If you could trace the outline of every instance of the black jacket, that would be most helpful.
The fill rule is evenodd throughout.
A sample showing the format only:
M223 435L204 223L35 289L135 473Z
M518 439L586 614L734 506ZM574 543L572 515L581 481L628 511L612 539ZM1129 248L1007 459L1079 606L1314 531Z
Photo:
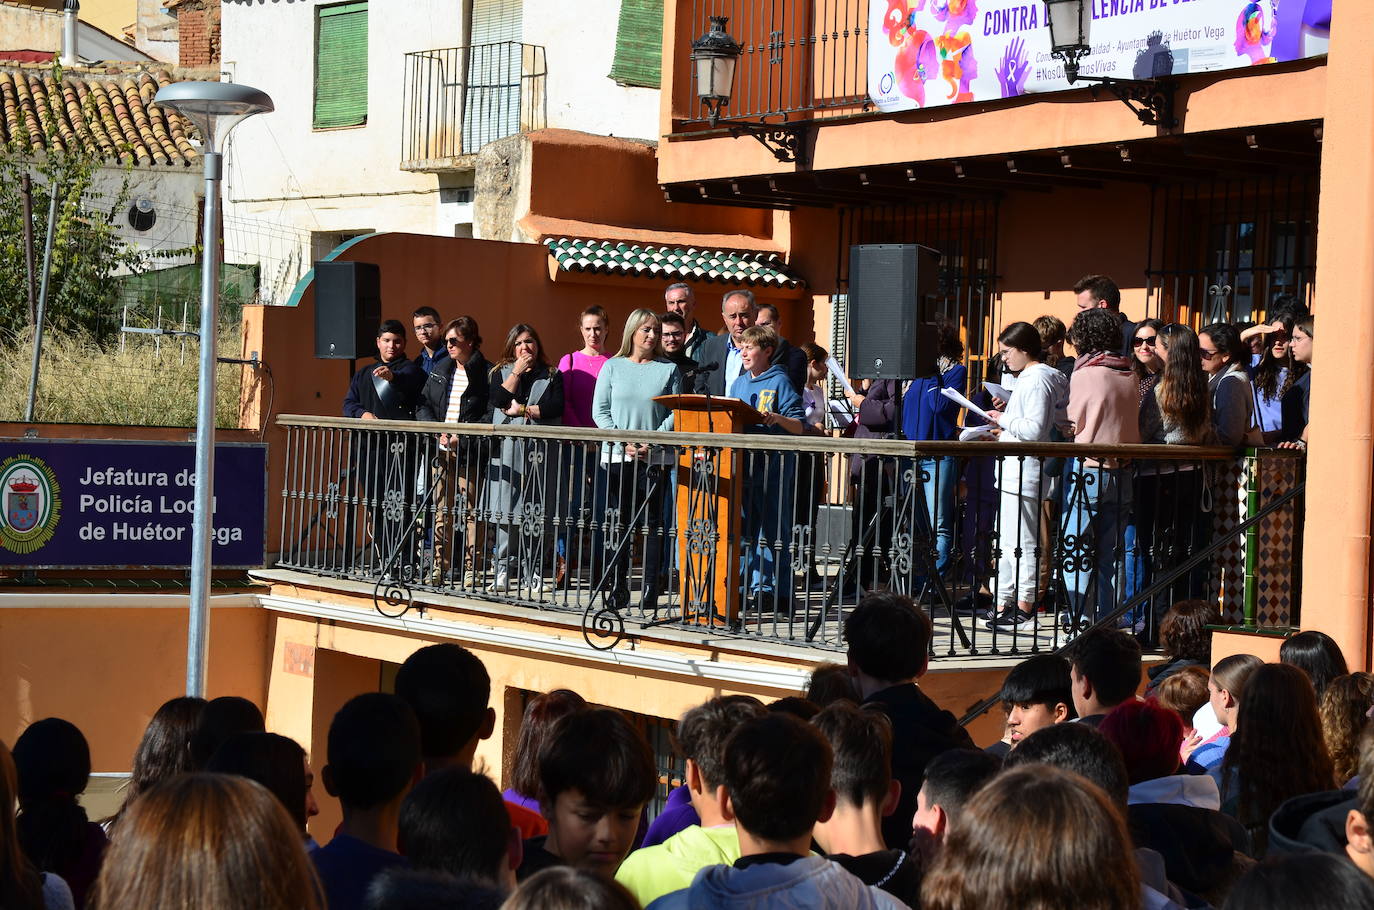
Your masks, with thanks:
M699 365L717 364L717 368L697 378L694 391L699 394L707 394L724 397L730 392L725 386L725 371L730 335L725 334L709 336L693 356ZM798 394L802 392L806 379L806 361L804 353L781 337L770 361L771 365L781 365Z
M1252 847L1251 840L1244 826L1233 818L1215 810L1190 805L1155 803L1129 805L1127 812L1128 827L1135 846L1155 850L1163 858L1168 879L1181 888L1196 893L1207 892L1230 875L1237 853L1250 854Z
M353 418L360 418L366 412L373 413L378 419L407 420L414 419L417 401L421 388L425 382L425 374L412 360L402 358L387 364L393 371L393 378L389 383L388 399L384 401L374 381L373 372L383 361L377 360L358 370L352 378L349 390L343 404L343 416Z
M458 423L490 423L489 384L490 364L479 351L474 351L464 366L468 381L468 385L460 401ZM449 394L456 362L450 358L441 361L435 365L422 390L416 417L420 421L444 422L447 415Z
M1344 854L1346 847L1346 820L1350 809L1359 809L1357 792L1350 790L1335 790L1293 797L1280 805L1269 821L1269 855L1289 854L1307 852L1324 852Z
M865 700L865 706L875 706L890 718L893 729L893 746L892 763L893 777L901 783L901 794L895 812L883 819L883 837L889 849L904 849L910 842L918 792L921 788L927 763L936 756L950 749L975 747L967 732L959 726L953 714L940 708L912 682L877 691Z

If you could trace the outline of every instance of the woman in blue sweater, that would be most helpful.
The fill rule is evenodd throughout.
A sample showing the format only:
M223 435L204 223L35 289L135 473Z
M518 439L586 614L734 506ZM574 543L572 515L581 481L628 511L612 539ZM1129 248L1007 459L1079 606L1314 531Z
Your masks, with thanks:
M652 399L657 396L681 393L681 372L664 355L658 318L650 309L636 309L627 320L620 349L600 370L593 395L592 416L598 428L637 431L671 431L673 426L672 412ZM600 461L607 467L609 491L608 508L618 514L617 540L625 534L641 533L645 535L644 578L641 606L645 611L655 611L660 594L659 569L662 563L664 490L674 451L636 442L604 444ZM628 541L611 563L607 601L618 608L629 604L628 570L630 549ZM599 533L594 537L595 578L599 584L606 570L607 548ZM629 525L644 504L641 524Z

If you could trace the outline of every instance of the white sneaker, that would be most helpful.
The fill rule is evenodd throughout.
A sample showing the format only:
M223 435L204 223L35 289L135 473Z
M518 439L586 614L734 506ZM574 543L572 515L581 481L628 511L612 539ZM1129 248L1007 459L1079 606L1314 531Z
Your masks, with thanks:
M543 578L537 577L528 580L526 585L530 593L534 595L538 595L543 594L546 588L546 583Z
M494 581L485 588L488 593L505 593L509 591L512 586L506 572L499 572Z

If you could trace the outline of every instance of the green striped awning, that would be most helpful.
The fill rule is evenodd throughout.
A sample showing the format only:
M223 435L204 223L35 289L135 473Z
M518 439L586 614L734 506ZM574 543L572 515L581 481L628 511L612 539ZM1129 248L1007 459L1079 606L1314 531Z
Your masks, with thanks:
M792 273L779 254L772 252L747 252L700 248L651 245L570 237L547 238L544 242L562 271L599 273L670 280L698 281L792 289L805 286L804 280Z

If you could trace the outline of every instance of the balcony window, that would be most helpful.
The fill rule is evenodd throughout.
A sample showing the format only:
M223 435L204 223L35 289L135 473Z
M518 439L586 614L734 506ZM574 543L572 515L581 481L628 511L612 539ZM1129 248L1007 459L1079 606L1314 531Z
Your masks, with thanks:
M368 79L368 5L366 0L350 2L317 8L315 63L315 87L313 125L316 130L363 125L367 121Z

